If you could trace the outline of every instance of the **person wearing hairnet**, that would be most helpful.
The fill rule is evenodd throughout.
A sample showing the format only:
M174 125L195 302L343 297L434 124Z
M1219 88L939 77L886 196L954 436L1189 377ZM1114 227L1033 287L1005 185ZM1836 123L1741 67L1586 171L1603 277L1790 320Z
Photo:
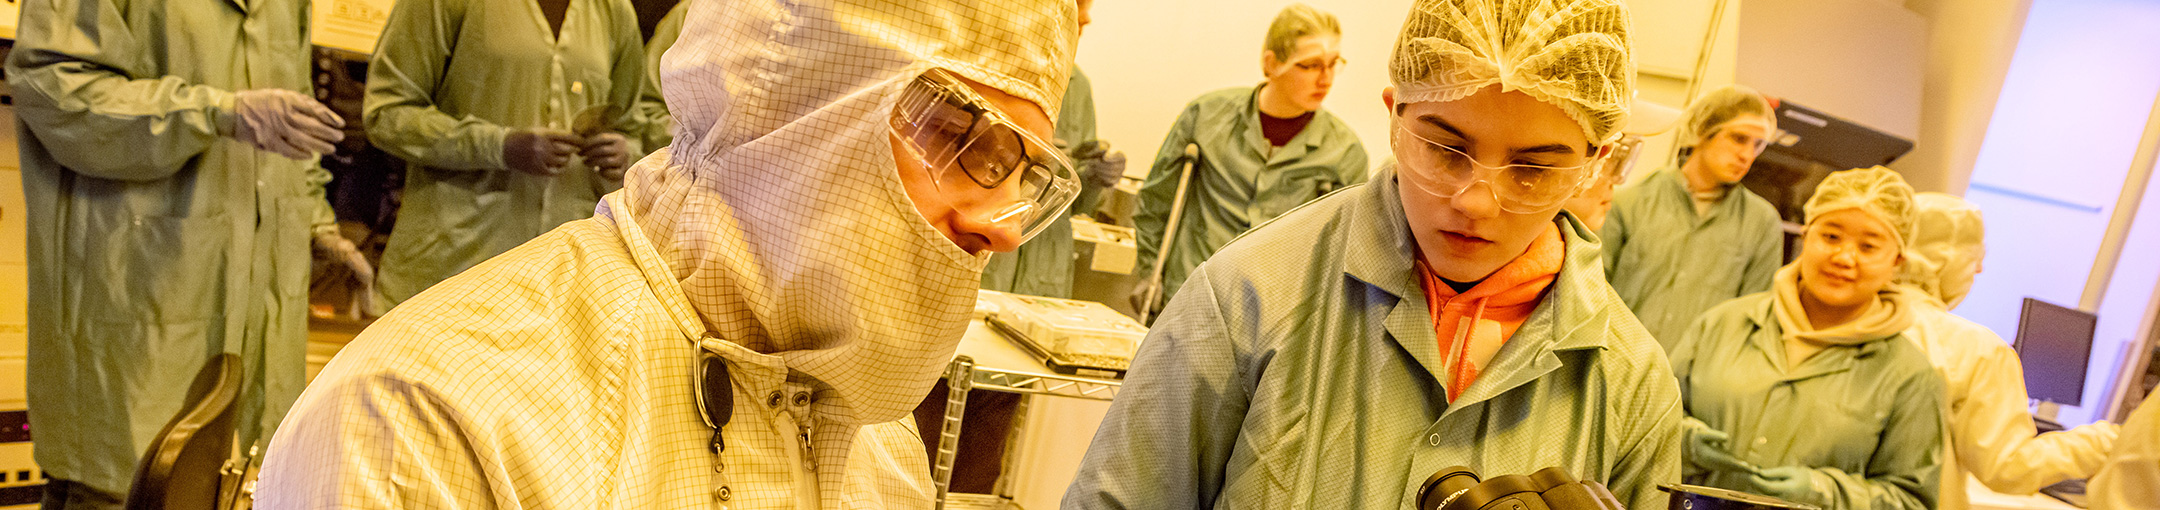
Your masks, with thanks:
M1134 219L1138 249L1137 267L1144 273L1163 263L1160 282L1142 281L1132 295L1135 311L1158 310L1176 293L1193 268L1245 231L1332 191L1366 181L1369 171L1367 153L1350 126L1320 107L1342 66L1340 25L1335 15L1301 4L1292 4L1277 14L1268 31L1260 62L1266 80L1255 87L1239 87L1210 92L1189 103L1166 134L1138 197ZM1186 164L1194 164L1178 226L1167 225ZM1166 228L1178 229L1173 246L1161 246ZM1185 157L1188 145L1197 145L1197 161ZM1143 303L1150 294L1158 296L1152 303Z
M30 425L36 429L34 459L46 475L44 508L120 508L142 455L186 403L190 384L216 355L237 354L241 373L231 433L243 448L267 438L303 385L311 243L362 276L370 269L353 244L339 236L322 187L330 178L316 157L333 151L344 121L312 97L306 0L259 0L244 4L217 0L47 0L22 3L17 38L4 66L18 123L27 244L27 394Z
M1670 350L1699 314L1727 300L1771 289L1772 274L1783 264L1783 235L1779 213L1766 200L1739 185L1758 154L1766 147L1776 129L1773 107L1755 90L1735 85L1710 92L1687 108L1679 135L1683 160L1679 167L1666 167L1616 192L1602 235L1607 278L1652 335Z
M2091 477L2087 486L2087 503L2092 510L2149 510L2160 504L2160 390L2147 395L2123 424L2121 435L2095 475Z
M1079 185L1071 164L1049 140L1072 62L1076 16L1072 0L843 0L806 4L778 0L690 1L680 38L662 60L661 80L678 133L675 142L637 163L590 219L573 221L423 292L364 331L330 363L293 408L262 469L258 508L926 508L936 497L922 443L905 418L947 366L969 321L986 252L1012 249L1065 212Z
M1915 194L1915 227L1898 280L1913 290L1913 324L1904 334L1921 345L1945 383L1948 411L1939 509L1964 510L1971 507L1966 492L1968 473L1992 490L2006 494L2032 494L2048 484L2094 475L2114 443L2120 427L2104 422L2038 435L2028 410L2029 400L2018 355L2008 344L1987 328L1948 311L1964 298L1981 266L1983 230L1980 209L1952 195L1929 192Z
M1892 280L1904 260L1902 249L1914 236L1913 191L1895 172L1882 167L1835 172L1822 181L1804 208L1807 224L1799 259L1777 271L1772 290L1727 301L1704 313L1672 350L1674 373L1679 379L1689 416L1685 420L1689 483L1762 494L1832 510L1923 510L1937 508L1945 390L1920 346L1902 335L1915 319L1914 296Z
M1611 206L1614 188L1626 181L1640 156L1644 137L1662 133L1668 128L1677 112L1671 108L1639 100L1631 100L1629 122L1622 130L1622 136L1602 162L1601 171L1587 188L1565 202L1565 210L1579 219L1594 232L1601 230Z
M1590 185L1576 195L1565 202L1564 210L1578 218L1593 232L1601 231L1611 206L1614 188L1627 179L1644 140L1642 135L1625 133L1616 144L1611 154L1601 163Z
M1231 243L1196 269L1143 343L1061 506L1068 509L1157 508L1405 508L1430 474L1460 465L1487 476L1530 473L1553 466L1609 487L1627 508L1664 508L1667 498L1655 486L1680 479L1679 392L1660 346L1646 334L1604 283L1593 232L1572 215L1561 214L1562 202L1589 184L1627 117L1635 75L1626 7L1618 1L1420 0L1412 6L1388 67L1393 86L1381 94L1392 120L1394 165L1383 165L1373 180L1299 208Z
M1127 160L1124 152L1111 149L1108 143L1097 138L1095 110L1091 82L1076 64L1073 69L1055 129L1054 142L1059 143L1080 170L1082 189L1067 216L1088 214L1097 208L1101 191L1115 187L1124 174ZM1070 298L1073 281L1074 239L1070 221L1053 223L1043 233L1013 252L993 255L984 271L982 285L984 289L1047 297ZM1089 15L1093 0L1080 0L1079 4L1079 25L1083 32L1091 20Z
M601 195L620 187L623 169L636 158L640 143L624 134L646 133L637 106L642 87L644 47L629 0L401 0L392 9L370 64L363 118L370 142L409 163L401 208L384 252L376 288L377 303L390 309L432 285L567 222L590 216Z

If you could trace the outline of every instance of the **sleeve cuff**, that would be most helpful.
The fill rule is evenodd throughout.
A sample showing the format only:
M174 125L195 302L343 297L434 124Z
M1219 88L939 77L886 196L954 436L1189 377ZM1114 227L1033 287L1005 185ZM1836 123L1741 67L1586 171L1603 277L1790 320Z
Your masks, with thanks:
M236 137L238 117L233 93L221 90L212 90L217 95L214 104L209 110L213 125L218 136L228 138Z
M482 128L488 130L475 137L475 149L477 158L483 163L485 168L500 170L508 169L503 153L506 138L510 130L500 126L490 125Z

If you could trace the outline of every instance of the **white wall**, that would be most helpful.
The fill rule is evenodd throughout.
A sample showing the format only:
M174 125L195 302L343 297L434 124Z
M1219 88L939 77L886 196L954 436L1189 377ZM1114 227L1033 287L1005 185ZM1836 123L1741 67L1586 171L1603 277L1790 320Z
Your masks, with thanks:
M2034 0L1976 162L1967 198L1981 208L1988 219L1987 258L1970 297L1957 311L2008 337L2015 334L2021 298L2028 296L2073 307L2080 301L2156 96L2160 93L2160 39L2160 3L2134 0ZM2153 228L2135 229L2116 276L2124 281L2100 303L2102 326L2095 342L2083 407L2066 407L2061 414L2066 423L2090 422L2106 404L2099 398L2113 386L2127 330L2135 330L2154 280Z
M1915 138L1920 132L1922 80L1927 47L1927 21L1901 5L1880 0L1752 0L1740 11L1738 81L1771 96L1778 97L1907 139Z
M1920 131L1913 151L1889 166L1899 171L1916 189L1963 195L1988 127L2032 0L1908 0L1907 7L1929 20L1928 46L1923 88Z

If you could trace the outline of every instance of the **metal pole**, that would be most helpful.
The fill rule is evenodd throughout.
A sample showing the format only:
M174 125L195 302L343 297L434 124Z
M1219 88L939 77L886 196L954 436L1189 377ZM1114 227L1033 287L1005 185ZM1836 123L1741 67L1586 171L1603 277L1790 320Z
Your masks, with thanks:
M1183 150L1185 160L1173 201L1172 208L1166 220L1162 242L1158 246L1156 262L1148 281L1151 284L1146 298L1136 311L1143 326L1151 324L1153 309L1157 300L1161 299L1163 290L1162 280L1173 242L1179 229L1192 175L1197 164L1199 151L1197 143L1188 143Z
M934 510L943 510L946 506L968 393L972 388L972 376L975 364L970 356L959 355L949 364L946 376L948 395L944 416L940 430L937 454L933 467L933 477L936 488L936 499Z
M2097 312L2110 284L2137 212L2144 197L2156 160L2160 155L2160 98L2156 98L2142 137L2117 200L2109 224L2079 303L2079 309L2088 312Z

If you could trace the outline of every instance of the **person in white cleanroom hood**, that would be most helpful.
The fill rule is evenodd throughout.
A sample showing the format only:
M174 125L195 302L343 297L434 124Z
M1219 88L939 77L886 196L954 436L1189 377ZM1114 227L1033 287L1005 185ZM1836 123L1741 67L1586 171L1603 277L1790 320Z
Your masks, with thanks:
M269 449L258 504L266 508L927 508L935 496L921 443L905 418L944 369L967 325L986 252L1011 249L1067 207L1077 186L1071 165L1047 143L1072 63L1076 14L1071 0L816 1L691 1L681 37L662 60L661 82L677 129L675 143L631 167L622 190L606 197L594 218L572 222L415 296L359 336L302 396Z
M1981 210L1957 197L1939 193L1916 193L1914 202L1915 228L1898 281L1914 289L1913 323L1905 335L1921 344L1945 382L1948 411L1939 506L1940 510L1963 510L1971 507L1966 494L1967 472L1992 490L2007 494L2032 494L2045 486L2069 479L2089 477L2099 470L2117 436L2119 427L2105 421L2064 431L2037 435L2028 410L2029 402L2017 353L1993 331L1948 311L1965 297L1985 255Z

